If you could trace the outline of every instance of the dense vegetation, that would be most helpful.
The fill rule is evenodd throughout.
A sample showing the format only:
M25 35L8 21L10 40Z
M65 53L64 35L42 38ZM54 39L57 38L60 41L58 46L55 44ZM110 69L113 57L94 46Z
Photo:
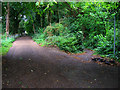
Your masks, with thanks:
M5 34L1 36L1 43L2 49L0 46L0 55L5 55L9 50L12 45L12 42L16 40L13 38L8 38L6 41L6 34Z
M2 30L3 34L9 32L9 36L11 34L15 34L17 33L22 35L23 32L26 31L28 35L32 36L34 41L35 41L42 46L53 46L58 47L62 50L69 52L76 53L82 52L85 48L91 49L96 51L96 54L99 54L103 56L107 56L113 58L117 59L115 60L120 60L120 8L120 3L116 2L39 2L33 3L27 2L29 3L23 3L15 2L13 3L3 3L2 9L3 13L2 20L3 18L3 28ZM6 20L5 18L7 14L8 16L8 11L10 12L9 15L9 19L10 23L9 28L10 29L6 30ZM115 37L116 35L115 48L115 56L113 52L114 51L113 46L114 48L114 35ZM115 35L114 34L114 30L116 31ZM10 9L9 11L8 7L9 5Z

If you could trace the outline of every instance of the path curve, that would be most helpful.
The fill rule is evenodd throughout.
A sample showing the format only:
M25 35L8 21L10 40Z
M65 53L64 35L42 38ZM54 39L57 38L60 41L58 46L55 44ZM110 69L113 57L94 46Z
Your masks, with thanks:
M54 48L49 48L41 47L34 42L30 37L20 37L13 43L13 47L11 47L7 55L3 57L3 88L114 88L118 87L118 68L114 66L102 66L95 63L82 63L81 60L76 59L69 55L65 53ZM84 59L82 55L82 58L84 61L85 57Z

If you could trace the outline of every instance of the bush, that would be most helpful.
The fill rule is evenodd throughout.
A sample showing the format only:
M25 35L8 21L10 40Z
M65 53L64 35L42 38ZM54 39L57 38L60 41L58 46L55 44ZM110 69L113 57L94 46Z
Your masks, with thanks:
M69 35L71 36L67 35L69 36L53 36L46 38L46 42L47 40L46 45L56 45L62 50L64 50L68 52L75 52L76 53L83 50L83 49L82 45L78 45L77 43L78 43L76 38L74 34L74 36Z
M16 40L12 38L10 38L6 40L4 39L1 40L1 45L2 47L0 49L0 55L5 55L9 50L11 46L12 48L12 42Z
M118 60L119 58L120 60L120 49L119 48L120 42L116 39L115 46L116 44L116 54L114 57L113 50L114 45L113 47L114 43L114 33L112 32L113 30L112 29L110 30L109 31L106 35L107 36L103 36L102 34L94 36L94 37L97 41L97 47L95 49L98 54L104 55ZM118 31L116 28L116 38L118 36Z
M6 33L2 35L1 34L1 39L5 39L6 37Z
M33 40L38 44L43 43L45 40L45 34L36 34L33 36Z
M119 31L117 27L116 30L116 43L115 41L116 49L116 53L115 57L113 53L114 41L114 30L113 25L110 25L109 23L105 25L105 30L103 30L107 33L103 34L104 33L97 34L96 31L92 32L93 33L90 32L89 36L84 40L83 45L86 47L84 48L94 49L96 52L98 54L110 57L111 58L118 59L116 60L120 59L120 52L119 47L120 49L119 45L120 47Z
M52 26L47 26L44 32L46 37L56 35L56 36L61 35L62 35L64 28L62 24L56 23L57 24L52 24Z
M82 31L79 31L75 33L71 33L69 29L68 31L68 28L63 26L62 24L57 23L55 24L50 25L52 26L47 26L43 33L44 34L37 34L33 36L33 40L39 44L40 43L42 43L42 46L51 46L49 45L56 46L54 45L58 46L61 50L64 50L68 52L74 52L76 53L82 51L84 47L83 48L82 42L83 40Z
M113 46L111 42L107 40L106 35L105 37L101 34L99 35L94 36L95 39L98 39L97 46L97 47L96 51L100 54L112 54L113 52Z
M64 37L60 39L59 40L57 44L60 48L60 49L70 52L75 52L76 53L83 50L83 49L82 45L78 45L78 40L77 42L76 36L72 35L74 36L70 36Z

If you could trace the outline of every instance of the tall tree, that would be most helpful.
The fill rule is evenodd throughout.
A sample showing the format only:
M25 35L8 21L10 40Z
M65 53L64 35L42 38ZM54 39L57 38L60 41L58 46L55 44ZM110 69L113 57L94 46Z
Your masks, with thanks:
M7 11L6 20L6 40L8 35L9 37L9 23L10 23L9 19L10 9L9 3L8 1L7 6L6 13Z

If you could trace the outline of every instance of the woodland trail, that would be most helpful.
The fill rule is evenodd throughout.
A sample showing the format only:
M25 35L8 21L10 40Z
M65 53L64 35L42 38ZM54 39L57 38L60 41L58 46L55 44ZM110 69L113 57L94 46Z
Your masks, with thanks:
M97 63L89 62L86 63L80 61L82 60L84 61L88 61L90 60L92 56L92 52L90 51L86 51L89 53L85 54L79 55L81 59L79 60L74 58L74 57L67 54L54 48L49 48L41 47L34 42L30 37L20 37L15 41L6 56L3 56L3 63L2 70L3 68L2 74L3 84L3 88L117 88L118 86L118 67L114 66L106 66L98 65Z

